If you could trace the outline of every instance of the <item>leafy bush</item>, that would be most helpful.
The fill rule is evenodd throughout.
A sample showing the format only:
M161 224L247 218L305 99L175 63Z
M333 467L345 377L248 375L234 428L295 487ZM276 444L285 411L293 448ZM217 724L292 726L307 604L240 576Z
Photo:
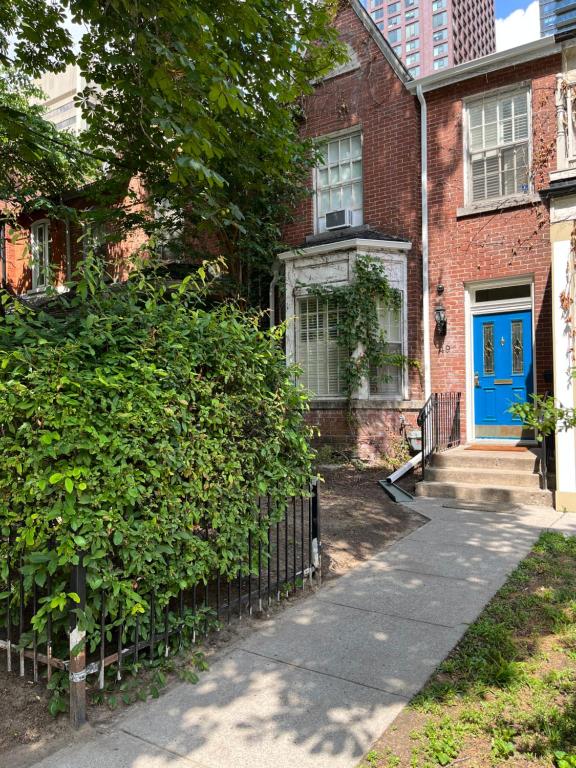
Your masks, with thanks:
M58 300L66 311L34 313L17 305L0 325L0 521L4 538L0 546L0 578L6 582L9 550L14 564L22 555L28 596L34 582L42 595L33 625L42 634L48 615L63 624L70 601L68 575L83 552L89 592L83 622L97 637L96 618L103 590L110 622L145 614L152 593L160 610L178 591L207 580L211 574L234 575L246 553L249 531L256 541L263 540L270 521L259 519L257 496L269 494L279 507L285 498L302 490L310 475L309 432L303 417L307 401L286 366L279 342L281 331L261 331L257 318L227 304L208 309L202 302L204 273L169 290L163 282L138 269L126 285L105 287L89 268L71 298ZM17 610L17 589L10 598ZM5 538L16 530L10 546Z

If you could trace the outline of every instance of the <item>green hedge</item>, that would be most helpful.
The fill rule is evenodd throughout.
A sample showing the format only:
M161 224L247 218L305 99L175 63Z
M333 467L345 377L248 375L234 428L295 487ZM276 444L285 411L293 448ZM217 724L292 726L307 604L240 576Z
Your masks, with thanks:
M159 608L182 589L204 581L214 572L232 576L246 553L248 534L264 538L268 521L259 521L256 498L267 493L278 503L302 489L310 478L309 428L305 425L306 396L294 383L280 347L280 331L261 331L258 318L229 305L201 308L198 284L191 280L168 292L163 283L137 271L127 285L104 289L87 276L65 313L37 313L17 308L0 325L0 517L4 538L12 528L19 532L9 551L24 558L27 594L34 580L43 595L34 625L42 633L48 613L64 624L69 599L67 577L81 550L88 573L89 596L85 622L94 629L100 591L107 592L110 619L146 613L148 595L155 593ZM0 554L0 575L6 580L8 545L5 539ZM50 594L46 594L49 573L53 577ZM16 609L19 595L10 597Z

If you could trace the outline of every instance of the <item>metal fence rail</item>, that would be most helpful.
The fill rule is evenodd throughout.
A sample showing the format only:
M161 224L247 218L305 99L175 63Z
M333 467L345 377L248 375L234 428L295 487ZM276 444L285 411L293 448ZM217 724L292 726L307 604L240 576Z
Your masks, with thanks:
M16 565L9 561L6 580L0 587L4 609L0 608L0 650L5 652L7 669L36 682L42 678L49 681L55 669L68 671L70 686L70 718L75 727L85 723L87 678L96 688L104 689L106 668L115 665L116 679L121 680L125 663L170 656L181 648L187 626L192 628L192 643L198 633L205 636L213 627L263 610L285 593L305 588L314 579L320 584L321 573L320 509L318 483L313 482L310 493L288 500L283 518L268 528L267 540L254 543L249 535L247 561L239 564L235 577L229 580L216 573L207 584L201 583L181 592L161 609L156 594L145 595L150 607L148 616L137 619L129 634L123 621L113 621L106 611L107 594L101 591L97 636L91 637L81 628L77 615L86 608L87 575L80 555L78 565L73 567L70 579L70 592L76 593L81 602L69 604L69 628L55 633L49 618L44 636L39 638L31 623L42 597L51 593L56 574L48 577L43 589L34 584L29 594L25 593L22 558ZM273 511L269 497L258 500L259 515L262 520ZM14 603L18 608L18 620L14 622Z
M421 428L422 438L422 474L425 479L426 467L430 461L433 454L437 452L441 452L460 445L461 439L460 425L461 407L461 392L448 392L446 393L433 393L427 400L418 417L418 424Z

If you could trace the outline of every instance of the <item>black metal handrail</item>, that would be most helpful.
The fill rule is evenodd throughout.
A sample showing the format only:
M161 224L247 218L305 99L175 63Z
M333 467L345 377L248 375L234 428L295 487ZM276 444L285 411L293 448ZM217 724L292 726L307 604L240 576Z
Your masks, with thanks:
M426 467L434 453L441 452L460 445L461 440L460 421L461 392L447 392L445 393L433 393L428 399L418 416L417 423L421 429L422 441L422 474L424 479Z

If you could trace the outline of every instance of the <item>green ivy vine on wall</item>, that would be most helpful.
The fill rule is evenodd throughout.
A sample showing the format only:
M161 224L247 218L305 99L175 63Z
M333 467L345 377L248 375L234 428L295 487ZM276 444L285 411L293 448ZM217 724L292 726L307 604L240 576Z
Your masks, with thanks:
M380 371L387 366L403 367L417 364L402 354L390 352L387 338L379 323L379 311L401 312L402 292L391 286L381 261L367 255L360 255L355 261L354 278L349 284L335 287L315 287L310 289L310 294L322 298L338 307L337 338L338 345L345 353L343 377L343 386L349 414L353 409L353 402L362 383L377 369L385 380L391 379Z

